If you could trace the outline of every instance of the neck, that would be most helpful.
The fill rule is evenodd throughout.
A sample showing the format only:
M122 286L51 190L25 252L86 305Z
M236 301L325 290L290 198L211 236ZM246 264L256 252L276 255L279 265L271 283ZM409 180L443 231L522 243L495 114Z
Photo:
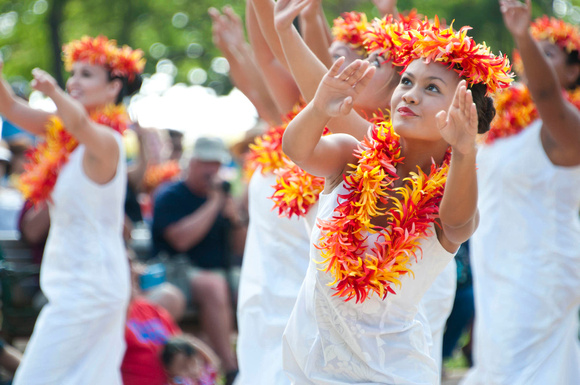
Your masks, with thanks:
M402 178L408 176L410 172L416 172L418 165L424 172L428 173L433 161L438 165L442 164L448 145L444 140L437 141L407 140L409 139L400 138L401 148L401 155L405 158L402 163L397 166L397 174Z

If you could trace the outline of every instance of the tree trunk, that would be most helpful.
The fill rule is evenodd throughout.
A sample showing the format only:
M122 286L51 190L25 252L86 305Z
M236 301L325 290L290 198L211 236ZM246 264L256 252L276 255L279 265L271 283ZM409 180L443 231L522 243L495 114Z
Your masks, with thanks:
M62 45L62 40L60 34L60 27L63 17L63 11L66 4L67 0L52 0L52 6L48 18L48 23L51 45L53 56L53 70L52 72L54 77L60 86L64 89L65 85L63 75L63 65L61 57Z

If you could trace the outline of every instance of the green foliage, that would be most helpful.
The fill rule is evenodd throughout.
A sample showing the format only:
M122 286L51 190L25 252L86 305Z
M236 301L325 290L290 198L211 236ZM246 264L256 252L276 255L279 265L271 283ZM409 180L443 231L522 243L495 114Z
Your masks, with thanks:
M245 1L235 0L121 0L0 0L0 49L5 59L4 74L9 78L17 76L29 79L31 70L35 67L45 68L53 74L63 70L56 67L58 53L50 33L50 22L57 23L61 44L86 34L94 36L100 34L117 39L120 43L143 49L148 60L145 73L155 73L157 61L164 58L170 59L178 69L176 82L188 82L188 74L192 69L201 68L207 71L208 79L205 84L215 87L218 93L228 93L232 86L226 76L211 70L211 61L221 53L212 45L211 32L211 22L206 10L211 6L218 8L230 3L238 14L244 15ZM513 43L502 23L497 0L400 0L398 6L399 10L408 10L413 8L430 17L436 14L448 21L455 19L454 26L469 25L473 27L472 36L478 41L486 41L494 51L511 52ZM370 16L379 16L371 1L355 0L324 0L324 6L329 22L341 12L353 10L365 11ZM536 0L534 14L552 13L552 0ZM58 5L63 7L62 18L58 18ZM579 5L580 0L573 0L572 4Z

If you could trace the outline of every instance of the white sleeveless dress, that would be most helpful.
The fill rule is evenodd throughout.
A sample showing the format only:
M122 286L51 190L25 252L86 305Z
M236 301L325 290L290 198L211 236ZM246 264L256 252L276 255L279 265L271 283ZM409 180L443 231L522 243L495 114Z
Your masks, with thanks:
M388 295L384 301L374 294L360 305L353 300L345 303L342 298L332 296L336 292L327 284L334 280L330 275L320 270L320 265L313 261L321 261L320 252L313 244L319 241L320 231L316 226L311 235L311 259L306 276L284 335L283 347L284 367L293 384L303 385L308 384L416 384L431 385L439 382L439 373L435 361L430 355L431 333L421 302L422 296L454 256L441 247L436 235L425 239L421 242L424 258L412 267L416 278L408 276L401 279L402 287L396 295ZM338 195L347 193L343 183L329 193L320 195L318 218L325 219L331 218L338 201Z
M120 365L125 351L124 326L130 293L130 272L122 238L126 176L125 158L120 135L115 134L120 151L119 160L115 177L107 184L97 185L84 174L82 163L85 146L80 144L72 153L67 164L62 168L52 195L53 202L50 206L51 225L41 267L40 282L42 290L49 302L41 311L13 383L17 385L49 384L60 385L76 385L80 384L103 385L121 384Z
M260 170L256 170L251 179L249 187L249 213L250 217L240 281L238 304L238 330L237 350L239 370L235 385L271 385L290 384L282 368L282 336L306 273L309 257L309 237L304 219L279 217L277 211L272 210L273 202L268 198L274 193L275 175L261 175ZM316 215L316 207L311 208L309 215Z
M559 167L552 164L545 153L540 140L541 121L537 121L518 135L496 141L493 145L482 147L478 155L479 206L481 218L479 228L472 239L471 249L476 311L474 365L463 384L556 385L580 385L580 345L578 339L578 313L580 302L580 167Z

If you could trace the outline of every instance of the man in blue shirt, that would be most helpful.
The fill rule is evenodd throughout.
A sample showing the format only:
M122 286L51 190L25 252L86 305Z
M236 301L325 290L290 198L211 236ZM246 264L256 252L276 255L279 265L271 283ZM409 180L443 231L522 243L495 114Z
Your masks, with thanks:
M220 358L226 372L235 372L237 368L236 358L230 343L230 336L233 330L233 316L229 289L225 274L229 266L230 253L243 251L245 236L245 227L241 221L233 200L228 191L227 184L218 177L218 172L222 165L229 161L229 154L219 138L201 137L195 143L192 157L184 180L168 185L160 191L154 203L152 234L154 253L165 253L171 256L178 254L185 254L190 262L187 271L192 301L199 306L201 326L208 336L210 344Z

